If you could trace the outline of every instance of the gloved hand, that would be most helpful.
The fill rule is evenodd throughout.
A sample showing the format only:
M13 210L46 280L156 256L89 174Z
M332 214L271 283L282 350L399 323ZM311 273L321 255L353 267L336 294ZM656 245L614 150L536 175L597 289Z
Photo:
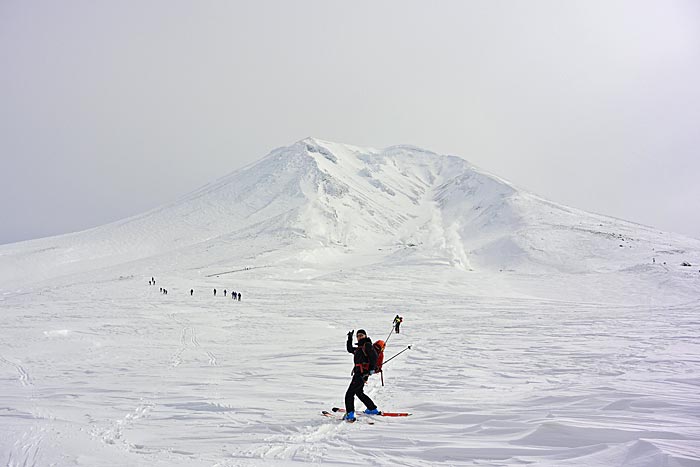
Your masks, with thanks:
M369 375L372 375L376 373L376 371L374 370L370 370L369 373Z
M354 330L352 330L347 333L347 335L348 339L352 339L354 332Z

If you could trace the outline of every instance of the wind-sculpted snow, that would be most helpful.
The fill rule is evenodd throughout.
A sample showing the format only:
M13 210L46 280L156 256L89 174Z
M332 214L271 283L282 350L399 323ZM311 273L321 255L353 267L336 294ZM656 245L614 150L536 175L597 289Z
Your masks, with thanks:
M306 139L151 212L84 232L0 247L0 458L7 466L158 466L367 465L610 466L641 467L700 466L700 319L700 246L699 241L548 202L470 166L466 161L406 146L377 150ZM373 376L365 389L382 410L412 412L412 417L348 424L322 417L320 411L342 405L353 357L345 351L346 332L364 327L372 338L387 340L387 358L412 346L384 368L385 387ZM389 334L395 314L405 317L400 334ZM241 302L229 298L233 290L243 293Z

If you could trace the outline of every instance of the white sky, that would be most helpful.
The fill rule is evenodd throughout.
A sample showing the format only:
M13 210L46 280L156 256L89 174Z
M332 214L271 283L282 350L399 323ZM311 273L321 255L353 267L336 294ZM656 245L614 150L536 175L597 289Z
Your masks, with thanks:
M700 238L700 183L700 2L671 0L647 1L382 1L121 1L117 2L0 0L0 243L71 232L113 221L161 205L267 154L272 149L309 136L363 146L383 147L395 144L412 144L441 153L457 154L484 169L554 201Z

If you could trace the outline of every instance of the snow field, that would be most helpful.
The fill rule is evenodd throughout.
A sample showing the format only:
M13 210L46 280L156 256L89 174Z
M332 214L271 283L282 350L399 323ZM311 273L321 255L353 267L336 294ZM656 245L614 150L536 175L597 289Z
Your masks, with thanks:
M246 291L242 303L210 293L215 283L197 286L192 298L185 280L173 277L167 297L141 279L114 281L98 292L91 283L78 283L52 293L20 295L3 300L5 339L0 354L4 416L0 448L11 465L252 465L269 462L296 463L407 465L513 465L523 463L542 465L697 465L700 368L696 303L659 307L636 304L579 303L545 299L460 295L438 274L431 280L423 267L414 269L419 282L375 277L370 273L339 281L331 274L312 281L261 279L261 271L247 270ZM321 410L341 406L353 358L343 350L347 330L365 327L373 339L386 339L396 312L406 317L400 334L389 337L387 358L409 345L414 347L387 365L384 388L374 376L367 390L382 410L408 410L415 414L407 420L377 419L374 426L341 424L319 416ZM452 277L486 282L491 278L463 273Z

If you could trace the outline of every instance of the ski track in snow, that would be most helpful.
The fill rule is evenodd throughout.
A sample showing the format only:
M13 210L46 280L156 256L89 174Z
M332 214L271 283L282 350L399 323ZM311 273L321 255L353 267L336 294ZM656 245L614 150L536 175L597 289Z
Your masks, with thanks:
M208 359L208 365L217 366L217 356L211 351L202 349L202 348L198 340L195 328L177 318L174 312L169 315L174 321L183 326L180 338L180 346L171 359L173 368L179 366L182 362L183 353L189 348L204 352L204 353Z
M18 379L21 385L26 387L32 384L30 379L29 374L25 368L21 364L13 362L7 359L0 355L0 363L4 364L15 369L16 370Z
M44 464L40 461L41 453L41 447L43 439L43 428L22 433L20 437L13 443L7 458L6 463L7 467L38 467Z

